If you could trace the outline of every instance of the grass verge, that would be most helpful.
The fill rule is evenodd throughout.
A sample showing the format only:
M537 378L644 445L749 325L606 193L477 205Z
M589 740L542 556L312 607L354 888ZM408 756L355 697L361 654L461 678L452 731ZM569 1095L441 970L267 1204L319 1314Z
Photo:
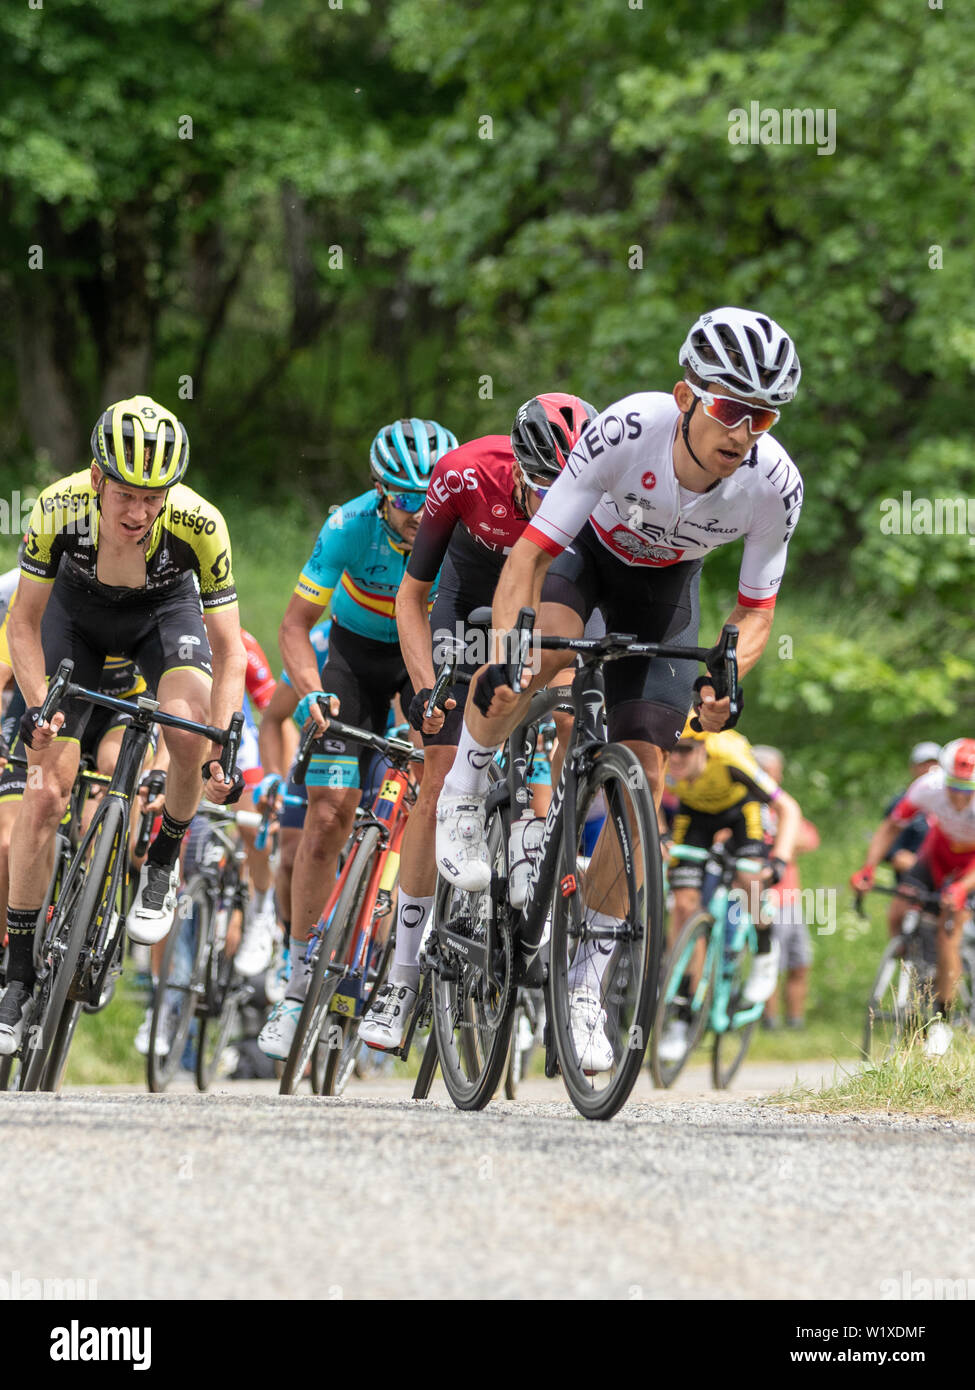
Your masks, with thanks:
M962 1120L975 1120L975 1039L956 1030L952 1044L945 1056L937 1058L925 1056L923 1035L914 1035L887 1059L849 1071L836 1083L816 1089L805 1086L796 1086L768 1097L765 1103L776 1104L795 1111L831 1114L875 1112L943 1117Z

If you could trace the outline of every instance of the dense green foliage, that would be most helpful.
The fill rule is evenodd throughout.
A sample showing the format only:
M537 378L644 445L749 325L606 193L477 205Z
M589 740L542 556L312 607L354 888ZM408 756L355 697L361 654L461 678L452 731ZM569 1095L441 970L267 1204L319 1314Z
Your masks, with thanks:
M0 400L0 452L6 486L33 487L85 461L89 425L105 401L146 388L181 411L193 441L192 483L224 507L235 528L238 572L260 610L257 632L272 643L275 621L325 506L361 489L367 443L381 423L404 412L436 414L462 437L508 428L514 408L530 391L573 388L601 405L636 388L671 388L681 339L691 318L715 303L760 304L794 333L805 368L801 393L777 431L807 477L806 499L770 649L750 691L746 732L785 745L819 810L851 794L868 800L916 733L945 738L975 727L975 655L966 582L974 557L965 516L950 535L884 531L884 499L968 498L975 476L969 445L975 264L970 253L975 142L975 17L966 6L867 0L853 7L822 0L733 0L703 8L686 0L591 0L583 7L536 0L50 0L0 11L6 77L0 105ZM753 104L834 112L836 145L732 143L730 114ZM716 625L734 600L736 546L707 566L708 622Z

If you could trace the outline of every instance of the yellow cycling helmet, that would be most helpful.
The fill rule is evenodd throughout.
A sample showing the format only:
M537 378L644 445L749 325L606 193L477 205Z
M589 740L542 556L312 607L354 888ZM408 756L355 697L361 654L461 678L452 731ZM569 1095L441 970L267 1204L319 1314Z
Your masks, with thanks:
M679 737L678 742L685 740L704 741L707 732L702 729L698 731L691 728L691 720L696 717L696 711L693 711L688 717L684 727Z
M112 405L102 414L92 432L91 448L94 461L107 476L128 486L149 489L169 488L183 477L189 462L189 446L187 432L175 415L147 396L139 395Z

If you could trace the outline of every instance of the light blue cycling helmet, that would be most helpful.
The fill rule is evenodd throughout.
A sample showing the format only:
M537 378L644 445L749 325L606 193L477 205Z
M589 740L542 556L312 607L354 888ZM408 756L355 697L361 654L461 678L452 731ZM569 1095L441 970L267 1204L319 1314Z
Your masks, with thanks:
M415 418L398 420L379 431L370 448L370 465L373 478L386 493L426 491L434 467L441 456L458 445L457 437L435 421Z

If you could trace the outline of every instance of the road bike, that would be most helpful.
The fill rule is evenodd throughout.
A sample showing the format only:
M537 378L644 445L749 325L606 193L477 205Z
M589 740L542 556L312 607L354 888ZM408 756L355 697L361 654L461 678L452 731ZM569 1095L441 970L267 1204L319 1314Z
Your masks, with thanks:
M147 1081L150 1092L163 1092L178 1070L195 1021L194 1072L198 1091L206 1092L216 1078L223 1053L234 1032L241 1008L253 989L234 969L234 951L250 894L244 875L244 850L233 832L235 826L261 827L261 814L203 801L186 837L186 863L191 866L177 901L176 919L166 941L153 1002L147 1059Z
M130 856L129 844L131 812L145 758L155 725L185 730L225 747L220 761L226 776L233 777L243 721L242 712L235 712L226 730L164 713L156 700L143 695L127 702L70 683L73 662L64 660L51 682L38 721L49 722L65 698L79 699L128 716L111 780L44 916L32 1013L20 1052L22 1070L21 1089L57 1091L61 1086L71 1043L83 1005L99 1006L109 982L121 974L125 936L125 916L129 903Z
M664 926L662 874L656 816L643 768L630 748L605 741L605 663L628 656L705 662L719 698L728 694L733 715L737 709L737 629L728 625L716 647L706 649L637 642L632 635L616 633L590 639L534 636L542 649L572 652L579 664L572 685L534 693L524 719L507 741L503 771L498 771L486 799L486 842L493 877L484 891L467 893L440 878L432 925L420 962L431 972L434 1032L443 1080L456 1106L474 1110L488 1104L501 1080L509 1050L511 1023L519 985L546 988L545 1074L561 1074L572 1104L589 1119L610 1119L625 1102L639 1073L654 1011ZM568 698L576 712L573 731L547 817L534 825L537 839L523 902L511 900L508 859L512 818L531 803L526 773L541 721ZM517 690L529 657L535 613L523 608L513 633L514 659L509 664L509 685ZM592 855L586 854L585 829L590 810L602 796L607 812ZM472 612L470 626L490 626L490 609ZM544 955L539 950L548 923L551 937Z
M346 724L329 715L327 701L320 697L319 704L328 722L330 736L363 744L380 753L389 762L370 810L357 815L343 865L309 943L307 991L280 1084L280 1094L293 1094L314 1060L316 1089L323 1095L340 1094L352 1073L359 1049L358 1028L374 991L382 987L391 962L394 943L395 897L402 839L417 789L409 766L423 761L423 753L407 739L381 736ZM320 735L312 724L302 734L292 778L301 786Z
M889 1059L905 1037L924 1028L935 1012L935 975L937 964L937 929L944 906L939 892L915 887L891 887L875 884L870 891L901 898L909 904L903 918L899 935L890 939L884 949L868 998L861 1050L866 1058L875 1062ZM962 969L951 1022L958 1026L975 1026L975 931L970 911L966 916L961 947ZM856 910L865 917L863 892L856 893Z
M708 1027L713 1034L711 1067L713 1086L724 1090L739 1070L766 1004L749 1002L745 997L745 988L757 948L756 926L747 908L745 890L733 888L736 874L758 874L768 866L763 860L735 856L733 851L719 844L706 848L674 844L669 852L674 860L705 864L705 873L718 879L706 907L693 914L680 931L666 959L649 1053L651 1070L656 1086L671 1087ZM683 1050L679 1057L664 1058L659 1053L674 1024L684 1024Z

